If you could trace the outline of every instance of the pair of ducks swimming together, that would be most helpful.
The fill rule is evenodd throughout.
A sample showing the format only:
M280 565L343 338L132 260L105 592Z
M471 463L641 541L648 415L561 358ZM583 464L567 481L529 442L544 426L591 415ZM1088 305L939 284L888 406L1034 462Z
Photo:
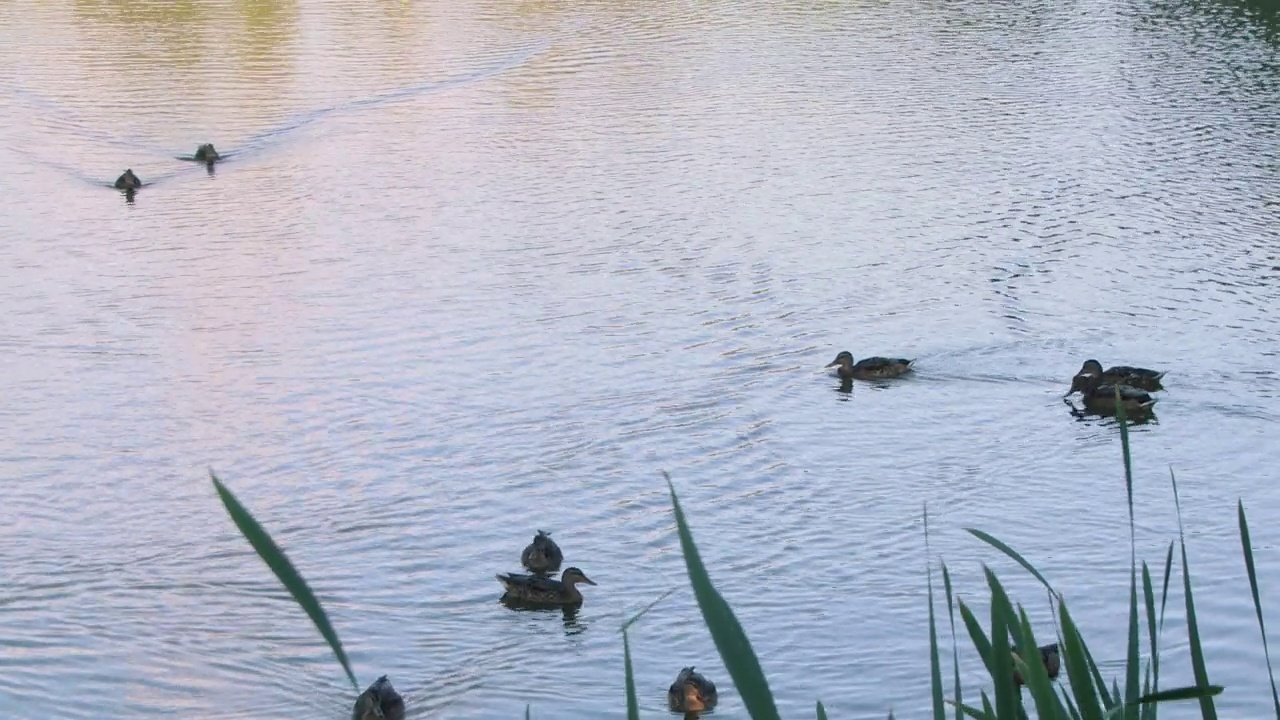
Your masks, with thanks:
M545 575L558 571L563 561L563 552L546 531L540 530L521 554L521 564L535 574L529 575L508 574L496 576L505 588L504 600L537 605L576 605L581 603L583 598L576 586L581 583L597 585L577 567L567 567L558 581ZM719 698L714 684L690 666L682 669L668 692L668 705L674 712L697 713L714 708Z
M559 580L546 576L559 570L563 561L563 553L547 531L540 530L521 554L521 564L534 574L529 575L519 574L500 574L495 576L505 589L503 601L522 604L572 606L580 605L584 598L576 586L580 584L597 585L577 567L569 567L564 570Z
M179 158L181 159L202 162L211 168L221 157L211 143L200 144L193 156ZM140 188L143 184L140 178L129 168L117 178L114 184L114 188L131 192Z
M1131 366L1115 366L1104 370L1100 362L1093 358L1085 361L1079 372L1074 376L1071 387L1064 397L1080 391L1087 410L1097 414L1114 415L1117 407L1116 393L1119 392L1119 405L1129 414L1148 414L1157 401L1148 393L1164 389L1161 380L1166 372ZM836 373L841 380L879 380L901 376L911 371L914 360L905 358L871 357L855 362L854 356L848 351L841 351L827 367L837 367Z
M693 665L682 669L668 691L668 706L673 711L694 714L713 709L719 700L715 684L696 671ZM391 684L387 676L381 676L359 696L352 711L352 720L403 720L405 716L405 704L402 697ZM1056 676L1056 670L1051 674Z
M1105 370L1098 360L1090 359L1084 362L1080 370L1074 377L1070 388L1064 396L1064 400L1073 393L1080 391L1086 410L1099 415L1114 415L1119 407L1128 415L1149 415L1156 401L1149 393L1164 389L1161 381L1166 372L1131 366L1114 366Z
M714 709L718 701L718 694L715 684L700 673L696 672L694 665L683 668L668 690L668 706L672 711L694 714ZM352 720L403 720L405 711L404 700L394 689L386 676L382 676L358 698L352 713ZM1061 659L1059 644L1053 643L1038 648L1040 659L1050 680L1056 679L1060 675ZM1013 680L1018 687L1024 685L1025 681L1015 664L1020 657L1016 647L1011 645L1011 654L1014 661Z

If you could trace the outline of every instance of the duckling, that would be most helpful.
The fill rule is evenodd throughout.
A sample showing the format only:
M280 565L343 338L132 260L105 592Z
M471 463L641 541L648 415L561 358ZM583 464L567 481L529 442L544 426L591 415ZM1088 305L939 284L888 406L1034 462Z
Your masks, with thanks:
M535 573L541 574L559 571L563 560L562 552L558 546L551 538L549 532L540 530L531 543L522 551L521 562L524 567Z
M1146 391L1158 391L1164 389L1161 383L1161 379L1166 372L1137 367L1125 366L1114 366L1104 371L1100 362L1093 359L1084 361L1081 369L1073 379L1073 383L1068 395L1081 389L1083 385L1082 376L1093 375L1101 375L1104 384L1120 384Z
M701 674L694 671L694 666L689 666L682 669L668 691L668 705L672 711L690 713L697 713L713 709L717 703L718 697L715 685Z
M583 601L583 597L576 587L578 583L597 585L577 567L569 567L564 570L560 580L530 575L509 574L496 576L505 589L504 600L550 605L577 605Z
M842 379L856 378L865 380L897 377L911 371L911 365L915 359L875 357L869 357L855 363L853 355L847 351L841 351L827 367L838 366L837 375Z
M117 178L114 184L115 189L130 190L135 190L141 187L142 181L135 175L131 169L126 169L126 171Z
M352 720L403 720L405 716L405 705L403 699L394 689L385 674L379 678L365 691L358 698L352 711Z
M203 162L211 166L221 158L217 152L212 143L206 143L200 145L194 155L192 160Z
M1079 384L1079 388L1086 409L1096 414L1109 416L1116 414L1116 388L1119 390L1120 404L1128 416L1146 415L1150 413L1156 401L1147 392L1124 384L1104 383L1103 375L1091 373L1083 373L1076 376L1073 387Z
M1041 660L1045 667L1050 680L1056 679L1059 675L1061 662L1059 645L1056 643L1038 647ZM1025 684L1024 680L1018 670L1014 669L1014 676L1015 685L1021 686ZM1015 658L1019 658L1018 650L1016 646L1011 646L1012 653Z

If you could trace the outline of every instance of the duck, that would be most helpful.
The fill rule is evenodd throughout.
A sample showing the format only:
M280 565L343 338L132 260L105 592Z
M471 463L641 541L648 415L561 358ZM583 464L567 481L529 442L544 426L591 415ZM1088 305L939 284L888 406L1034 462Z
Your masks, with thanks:
M405 716L405 705L403 699L392 686L386 675L380 677L358 697L352 712L352 720L403 720Z
M1071 390L1068 391L1068 395L1079 390L1082 386L1081 376L1094 375L1100 375L1105 384L1120 384L1146 391L1158 391L1164 389L1160 381L1166 372L1137 367L1127 366L1114 366L1105 370L1099 361L1090 358L1084 362L1080 370L1073 379Z
M1105 381L1103 375L1094 373L1080 373L1073 382L1073 387L1080 391L1086 409L1098 415L1114 415L1117 410L1116 393L1118 389L1120 403L1126 414L1132 416L1149 414L1157 400L1146 392L1128 385Z
M130 190L135 190L141 187L142 181L135 175L131 169L126 169L126 171L118 177L114 183L115 189Z
M668 691L668 704L671 711L690 713L696 713L713 709L718 700L715 684L696 671L692 665L682 669Z
M879 379L896 377L910 372L914 359L875 357L865 358L855 363L853 355L847 351L841 351L827 367L838 366L837 375L842 379Z
M582 583L595 586L595 582L588 578L582 570L576 567L569 567L564 570L560 580L533 575L508 574L495 576L505 589L504 600L545 605L576 605L582 603L583 597L575 585Z
M215 149L213 144L209 143L200 144L193 156L193 160L203 162L211 166L221 158Z
M521 562L523 566L534 573L541 574L559 571L563 560L562 552L558 546L551 538L548 531L539 530L533 541L522 551Z
M1058 643L1038 647L1041 660L1044 665L1050 680L1056 679L1059 675L1061 663L1060 651ZM1020 686L1025 684L1024 679L1015 667L1014 678L1015 685ZM1011 646L1012 653L1015 658L1019 658L1017 646Z

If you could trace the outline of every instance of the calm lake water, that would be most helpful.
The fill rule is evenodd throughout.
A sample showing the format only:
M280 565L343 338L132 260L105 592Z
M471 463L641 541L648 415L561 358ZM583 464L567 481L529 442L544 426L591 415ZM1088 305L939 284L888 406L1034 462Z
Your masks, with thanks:
M1084 358L1168 369L1155 423L1133 428L1138 552L1158 567L1178 529L1168 471L1176 471L1211 679L1229 686L1219 705L1232 718L1270 714L1270 693L1235 524L1238 497L1250 510L1264 602L1280 613L1280 313L1280 68L1276 24L1220 3L1153 0L832 2L335 3L82 1L0 4L0 450L0 703L6 718L344 718L355 696L331 653L227 518L207 477L212 466L275 535L324 601L363 685L386 672L420 718L558 717L623 716L622 621L667 590L677 589L633 629L632 645L645 717L666 718L664 691L682 665L695 664L721 685L721 718L746 718L689 591L661 470L670 471L712 575L753 639L785 717L810 718L817 698L838 718L923 717L928 706L926 567L947 561L960 595L983 606L982 562L998 569L1048 637L1055 630L1040 586L963 528L985 528L1021 551L1065 592L1107 672L1120 672L1125 650L1129 527L1117 425L1074 418L1059 397ZM572 563L596 580L577 616L505 609L494 573L517 570L519 553L538 527L552 530ZM919 358L915 377L844 393L822 367L841 350ZM1191 682L1180 578L1174 580L1164 635L1165 683ZM174 158L204 141L230 155L214 174ZM130 203L108 185L126 166L148 183ZM985 676L969 650L961 671L974 698Z

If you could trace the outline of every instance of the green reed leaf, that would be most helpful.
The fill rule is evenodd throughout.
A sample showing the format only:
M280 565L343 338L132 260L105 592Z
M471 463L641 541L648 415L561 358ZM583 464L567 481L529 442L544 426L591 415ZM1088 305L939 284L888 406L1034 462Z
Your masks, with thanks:
M624 646L624 660L625 686L628 710L628 720L639 720L639 709L633 672L633 667L629 647L628 629L659 603L674 592L672 588L661 595L623 623L621 630Z
M340 641L321 604L292 563L261 525L210 469L212 482L232 520L250 544L313 622L340 662L357 693L360 689Z
M1052 586L1035 567L1019 554L1006 544L987 533L983 531L966 527L966 531L994 547L1014 560L1036 578L1052 593L1056 594Z
M1146 704L1210 697L1218 695L1224 690L1223 686L1210 685L1212 686L1189 686L1157 692L1138 698L1136 702Z
M934 592L932 584L932 558L929 546L927 503L923 507L924 530L926 550L926 573L929 605L928 609L930 656L930 675L933 712L935 720L945 720L946 716L942 685L934 605Z
M1170 467L1171 478L1179 529L1179 540L1184 588L1187 628L1194 676L1198 687L1205 688L1210 687L1197 623L1181 513L1179 495L1177 490L1176 477ZM1216 720L1216 710L1211 694L1198 696L1203 720Z
M631 656L629 648L629 641L625 625L622 632L624 647L624 660L625 686L627 705L627 714L628 720L639 720L640 716Z
M1273 704L1278 720L1280 720L1280 697L1277 693L1277 688L1271 664L1263 614L1251 541L1246 515L1242 500L1238 500L1238 522L1243 553L1253 601L1259 625L1273 698Z
M945 592L950 623L953 654L953 689L955 696L956 720L960 720L962 712L963 699L959 667L958 648L958 637L956 631L954 604L954 599L951 580L947 566L943 562L942 570Z
M664 470L669 489L682 550L691 584L702 615L723 662L753 720L781 720L762 668L746 634L729 605L715 588L701 559L669 475Z
M1158 691L1159 669L1158 639L1156 621L1156 610L1154 599L1153 584L1148 564L1143 560L1142 565L1142 577L1144 604L1146 609L1147 629L1149 638L1150 660L1145 674L1142 695L1147 695ZM1155 715L1155 707L1150 705L1144 705L1141 716L1144 720L1151 720Z

